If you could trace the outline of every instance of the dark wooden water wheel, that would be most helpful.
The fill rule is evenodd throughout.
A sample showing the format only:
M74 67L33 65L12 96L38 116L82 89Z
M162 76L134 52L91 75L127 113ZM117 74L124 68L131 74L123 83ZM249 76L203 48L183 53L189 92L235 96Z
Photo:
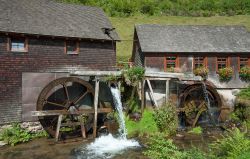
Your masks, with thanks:
M210 85L206 85L207 92L210 103L210 109L208 112L208 106L204 96L204 92L202 86L202 84L193 84L195 85L188 86L183 92L180 97L181 101L180 102L180 111L185 120L185 125L194 127L198 124L209 124L213 121L210 120L217 121L218 121L218 117L219 119L221 105L222 105L220 97L216 90L211 86Z
M41 92L38 98L37 105L37 111L52 110L65 110L69 111L85 109L92 109L93 105L94 94L94 90L92 86L87 82L81 79L74 77L64 77L55 80L51 82L46 86L44 88ZM55 137L58 116L44 116L39 118L39 120L44 129L52 136ZM88 130L92 126L93 118L93 114L87 114L82 116L76 115L66 115L61 122L65 123L72 122L77 122L80 117L84 118L85 122L89 126ZM73 135L77 135L80 131L80 127L74 127L74 129L70 128L66 129Z

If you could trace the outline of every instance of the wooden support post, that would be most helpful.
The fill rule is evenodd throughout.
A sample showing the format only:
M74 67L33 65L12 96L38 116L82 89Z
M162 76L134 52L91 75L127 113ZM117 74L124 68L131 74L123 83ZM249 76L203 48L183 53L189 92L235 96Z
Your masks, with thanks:
M56 142L58 142L59 138L60 129L63 115L59 115L58 117L57 126L55 138Z
M81 133L83 138L85 139L86 137L86 130L83 122L80 123L81 129Z
M156 107L158 107L158 105L154 97L154 93L151 85L149 80L148 79L146 80L150 90L150 95Z
M141 113L143 114L145 107L145 80L142 80L141 85Z
M95 85L95 89L94 104L94 117L93 132L93 137L96 138L97 134L97 117L98 113L97 110L98 112L97 108L98 110L98 105L99 91L99 79L96 79Z
M169 100L169 80L166 80L166 89L165 102L167 103Z

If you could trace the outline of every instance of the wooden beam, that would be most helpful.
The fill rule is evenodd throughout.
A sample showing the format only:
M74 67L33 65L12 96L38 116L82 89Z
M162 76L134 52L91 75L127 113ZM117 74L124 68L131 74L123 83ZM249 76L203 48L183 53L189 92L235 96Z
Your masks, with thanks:
M154 93L151 85L149 80L148 79L146 80L150 90L150 95L152 99L155 106L158 107L158 105L154 97Z
M99 91L99 79L96 79L95 85L95 89L94 104L94 117L93 132L93 137L96 138L97 134L97 117L98 111L97 113L98 105Z
M55 138L56 142L58 142L59 138L60 129L63 115L59 115L58 118L56 131Z
M141 85L141 113L143 114L145 107L145 80L142 80Z
M166 105L169 100L169 80L166 80L166 90L165 99Z
M92 114L96 111L93 109L81 109L81 110L73 112L70 112L66 110L53 110L37 111L31 111L31 116L47 116L62 115L73 115L88 114ZM100 113L108 113L113 111L113 109L111 108L101 108L97 109L97 112Z

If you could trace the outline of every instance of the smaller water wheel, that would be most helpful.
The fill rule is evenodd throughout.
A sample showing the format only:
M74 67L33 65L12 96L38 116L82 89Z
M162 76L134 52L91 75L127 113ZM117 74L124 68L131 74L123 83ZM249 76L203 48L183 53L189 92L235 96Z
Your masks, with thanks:
M180 105L180 113L183 118L184 118L185 124L186 126L190 126L194 127L198 124L211 124L211 120L216 121L220 120L219 119L221 105L222 105L220 96L219 95L215 89L211 86L210 85L206 85L207 92L208 98L210 102L210 109L208 112L208 107L207 103L205 99L205 94L201 84L193 84L195 85L188 86L183 92L180 97L181 100Z
M44 88L41 92L38 98L37 103L37 111L52 110L64 110L71 111L85 109L93 109L94 90L91 85L87 82L81 79L74 77L64 77L55 80L51 82L46 86ZM39 118L39 120L44 129L53 137L55 137L58 118L58 116L44 116ZM81 115L68 115L63 118L62 123L76 122L80 120L84 120L84 121L87 126L87 130L90 130L92 128L93 118L93 114L85 114ZM75 136L80 134L80 127L74 126L74 128L65 128L65 131L67 131L67 135ZM64 133L62 131L61 135Z

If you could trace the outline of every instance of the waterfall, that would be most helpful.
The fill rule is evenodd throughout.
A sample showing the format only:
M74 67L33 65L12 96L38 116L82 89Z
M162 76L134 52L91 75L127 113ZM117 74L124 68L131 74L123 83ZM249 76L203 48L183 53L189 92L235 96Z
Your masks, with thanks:
M215 123L211 110L211 105L207 90L207 88L205 82L202 82L202 87L204 95L204 98L207 106L208 112L209 117L212 122L212 123L215 127Z
M118 114L119 130L118 129L120 137L124 139L126 139L127 133L127 129L126 129L124 117L122 105L120 93L119 89L115 87L111 87L111 91L112 95L116 110L117 110Z
M120 93L119 89L115 87L111 87L111 92L115 106L116 109L118 114L119 131L119 135L116 139L112 134L105 135L107 136L102 136L98 137L95 141L80 149L80 155L76 157L78 158L76 159L102 159L111 158L118 154L122 153L126 150L130 148L140 148L140 144L136 141L131 139L129 140L126 138L127 134L124 117L122 109L122 105Z

